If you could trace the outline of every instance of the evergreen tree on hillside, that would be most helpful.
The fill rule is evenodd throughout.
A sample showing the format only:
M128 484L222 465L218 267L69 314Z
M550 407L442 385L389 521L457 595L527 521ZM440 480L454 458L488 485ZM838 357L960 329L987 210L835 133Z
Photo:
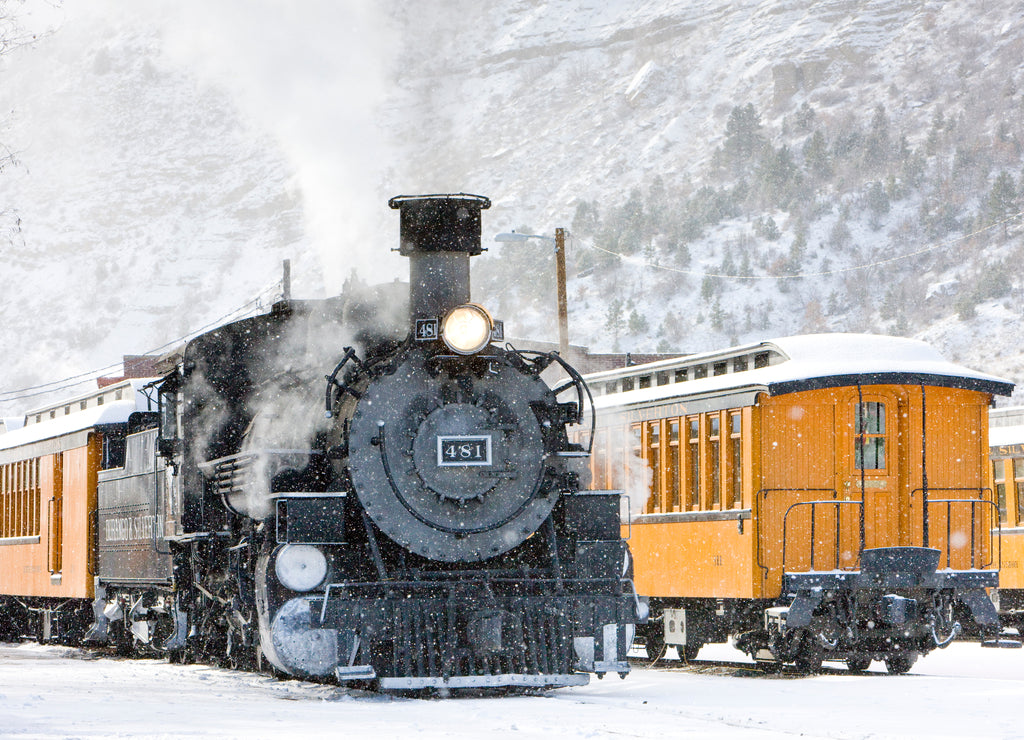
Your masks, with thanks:
M771 147L765 147L757 169L757 179L765 206L788 209L791 201L796 194L800 183L800 175L798 167L788 146L784 145L777 150Z
M595 202L584 200L580 200L577 204L571 226L571 230L574 235L585 237L589 237L595 235L599 231L601 223L599 213Z
M732 109L726 127L726 139L722 148L726 162L734 174L742 173L752 167L756 158L765 145L765 141L760 116L752 104L749 103L745 106L737 106Z
M881 221L882 217L889 213L891 206L888 194L880 182L874 181L868 187L865 198L867 207L871 218L870 224L872 228L876 230L881 227Z
M996 223L1003 221L1003 233L1005 238L1007 234L1007 225L1004 220L1019 212L1018 193L1011 175L1005 171L1001 171L994 181L988 195L986 203L987 207L987 216L990 223Z
M864 164L870 170L874 170L884 165L890 159L892 147L889 132L889 120L884 107L879 103L874 111L869 132L865 140L864 157Z
M821 181L829 180L833 173L833 168L827 142L824 135L820 129L815 129L814 133L806 140L803 147L804 167L814 180Z

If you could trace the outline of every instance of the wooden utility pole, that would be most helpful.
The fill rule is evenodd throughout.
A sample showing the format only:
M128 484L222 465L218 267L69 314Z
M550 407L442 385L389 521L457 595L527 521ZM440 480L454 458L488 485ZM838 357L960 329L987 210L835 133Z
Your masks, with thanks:
M566 282L565 237L565 228L556 228L555 235L556 268L557 290L557 300L559 331L559 352L563 358L567 357L568 351L568 328Z

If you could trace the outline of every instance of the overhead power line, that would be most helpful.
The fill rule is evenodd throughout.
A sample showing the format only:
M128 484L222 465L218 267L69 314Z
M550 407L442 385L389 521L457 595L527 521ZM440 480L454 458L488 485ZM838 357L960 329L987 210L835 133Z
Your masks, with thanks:
M103 367L49 382L16 390L0 391L0 402L6 403L53 393L70 388L92 379L98 378L121 367L122 362L118 362ZM178 338L169 341L158 347L149 350L144 354L153 355L166 351L228 321L244 318L255 308L261 307L265 296L270 288L280 285L280 281L276 281L260 291L259 295L255 298L215 320Z

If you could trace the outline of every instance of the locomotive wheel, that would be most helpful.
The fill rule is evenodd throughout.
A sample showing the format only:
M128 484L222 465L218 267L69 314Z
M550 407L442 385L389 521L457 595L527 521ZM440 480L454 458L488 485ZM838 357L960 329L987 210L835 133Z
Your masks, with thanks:
M817 650L800 653L794 660L796 667L800 672L810 674L817 673L821 670L823 659L821 652Z
M134 656L135 650L134 638L127 624L127 620L122 618L112 624L110 628L110 632L116 655L120 657L129 658Z
M885 660L887 670L890 674L897 675L901 675L907 673L916 661L916 655L913 653L899 653L888 656Z
M193 662L191 654L185 649L167 650L167 656L169 664L189 664Z
M871 661L871 657L855 657L853 658L848 658L846 662L848 670L852 672L864 672L869 668Z

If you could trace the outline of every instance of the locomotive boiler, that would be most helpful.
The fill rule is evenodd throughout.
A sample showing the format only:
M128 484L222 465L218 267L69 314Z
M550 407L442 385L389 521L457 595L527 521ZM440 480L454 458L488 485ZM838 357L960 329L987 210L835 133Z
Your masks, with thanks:
M384 689L487 687L551 687L587 683L589 672L627 674L626 652L643 606L632 589L629 552L620 534L619 492L587 490L586 448L569 440L567 426L580 423L589 394L580 375L556 353L536 353L500 345L504 327L470 297L470 258L480 253L481 212L490 202L481 196L457 195L394 197L389 205L400 212L401 254L410 258L408 308L393 286L349 291L338 300L282 302L269 314L226 325L190 341L173 371L158 380L161 424L153 430L157 484L145 478L100 488L99 564L92 639L168 652L174 660L218 660L235 665L267 665L286 675L371 682ZM125 557L126 543L105 538L104 514L126 500L150 501L155 496L153 536L134 543L140 557ZM554 363L567 379L556 393L540 375Z

